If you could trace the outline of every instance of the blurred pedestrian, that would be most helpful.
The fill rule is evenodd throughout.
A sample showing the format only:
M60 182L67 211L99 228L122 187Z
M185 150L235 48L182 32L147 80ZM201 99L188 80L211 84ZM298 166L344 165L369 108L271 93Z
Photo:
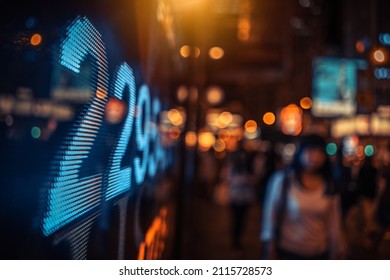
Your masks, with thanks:
M357 204L357 179L353 177L352 168L344 163L343 148L344 147L340 146L336 153L334 162L332 168L332 174L335 186L337 190L340 194L341 201L342 217L344 221L351 207Z
M256 200L256 196L254 186L254 178L253 178L250 157L249 153L243 148L241 143L237 150L232 153L229 159L230 168L228 174L228 179L229 197L231 213L231 237L233 253L242 254L242 235L248 210L251 204Z
M345 251L345 245L341 220L341 214L340 197L337 193L332 181L330 161L325 152L326 141L320 136L313 134L302 137L291 165L273 174L267 187L262 219L261 239L263 243L262 259L330 259L343 258Z
M255 152L253 160L253 173L255 181L255 186L258 200L261 207L264 201L265 191L269 179L276 169L275 164L275 153L272 146L268 151L259 151Z
M377 253L378 249L386 231L389 229L390 225L390 147L386 147L388 148L383 152L383 161L381 167L378 171L379 172L378 181L378 192L376 198L375 205L375 209L374 216L378 227L374 236L373 241L373 253Z
M372 245L372 237L376 230L375 211L375 203L377 195L378 179L379 174L377 168L374 166L372 157L366 157L364 162L359 171L358 180L357 192L360 208L363 214L362 218L363 234L363 244L368 250Z

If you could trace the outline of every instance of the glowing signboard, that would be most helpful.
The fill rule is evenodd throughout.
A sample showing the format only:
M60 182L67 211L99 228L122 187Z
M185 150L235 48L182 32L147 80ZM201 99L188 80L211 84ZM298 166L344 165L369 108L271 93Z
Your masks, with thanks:
M364 60L327 57L316 57L313 62L312 95L312 111L313 115L321 117L346 116L350 116L356 113L357 105L356 99L358 80L358 70L363 70L367 68L367 64Z
M169 164L167 152L162 146L157 125L157 119L161 108L160 101L156 98L151 98L149 87L144 84L137 90L133 71L127 63L121 63L116 72L112 82L109 77L107 55L103 38L86 17L78 17L66 28L66 34L61 42L58 61L65 71L70 71L77 76L80 72L82 64L86 62L92 64L91 89L91 98L79 115L71 130L65 138L61 147L52 163L52 176L49 180L50 186L47 195L47 206L44 211L42 223L43 235L49 236L71 224L75 224L72 231L68 232L64 238L69 240L71 244L74 258L86 258L85 245L88 234L93 222L100 214L103 203L117 199L120 206L121 223L120 227L123 235L126 212L126 202L120 199L121 195L127 192L136 185L142 184L147 176L154 176L160 168L164 168ZM100 136L108 97L113 97L128 103L127 115L120 129L119 136L115 142L108 158L108 168L91 168L86 172L82 171L84 165L94 165L94 146L105 146ZM126 156L129 149L134 150L130 159ZM133 136L135 145L129 141Z

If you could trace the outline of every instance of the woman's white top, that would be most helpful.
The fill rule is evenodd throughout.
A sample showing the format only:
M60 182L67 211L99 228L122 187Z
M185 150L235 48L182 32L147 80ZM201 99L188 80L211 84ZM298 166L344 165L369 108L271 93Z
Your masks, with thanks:
M325 186L312 190L308 190L300 186L298 182L290 175L288 175L289 185L286 201L286 206L280 233L279 248L286 250L290 252L308 256L321 254L328 251L332 255L338 250L342 249L341 220L340 201L339 196L329 196L324 194ZM263 218L261 234L261 240L266 241L271 241L274 237L275 228L277 216L277 212L280 205L283 181L285 174L283 171L278 171L271 177L267 188L263 211Z

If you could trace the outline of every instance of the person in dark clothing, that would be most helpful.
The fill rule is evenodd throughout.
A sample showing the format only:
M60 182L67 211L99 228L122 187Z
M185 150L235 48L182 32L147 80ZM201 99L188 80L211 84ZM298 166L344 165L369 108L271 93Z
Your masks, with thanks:
M228 183L229 191L229 197L231 213L231 232L232 248L234 252L240 253L242 249L241 239L249 206L255 201L256 197L254 187L250 156L248 152L241 146L236 151L232 153L229 159Z
M265 151L259 151L254 154L253 161L253 173L255 177L255 185L257 197L261 207L262 207L265 194L265 190L269 179L274 172L276 168L275 163L275 153L272 146L269 150Z
M341 207L343 220L344 220L350 208L357 203L357 184L356 179L352 175L352 169L344 164L343 159L343 150L341 146L337 152L335 160L332 169L333 182L334 182L336 188L340 194L341 200Z
M375 206L375 202L377 191L378 172L377 168L373 164L372 157L367 157L364 163L359 171L358 177L357 194L360 206L363 213L363 231L364 239L363 241L365 246L370 246L372 232L375 231L375 221L374 216Z

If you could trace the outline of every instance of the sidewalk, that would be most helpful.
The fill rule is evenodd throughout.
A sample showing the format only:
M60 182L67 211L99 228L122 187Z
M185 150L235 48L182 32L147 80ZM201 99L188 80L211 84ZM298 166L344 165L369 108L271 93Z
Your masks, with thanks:
M230 224L230 212L229 206L218 205L210 198L196 196L193 197L190 214L190 220L188 223L187 237L185 240L183 259L208 259L212 260L245 259L259 259L260 255L261 245L259 240L260 216L260 205L254 204L248 209L247 218L243 232L242 244L243 248L241 255L232 251L231 247Z
M248 211L247 218L244 229L242 243L243 247L242 254L237 254L231 249L230 224L230 211L229 206L224 206L216 204L212 198L198 196L194 195L191 202L189 215L187 223L186 237L184 239L182 255L183 259L211 260L246 259L260 259L261 245L258 237L260 227L261 211L258 204L253 204ZM347 241L350 246L350 254L348 259L357 260L365 259L370 260L383 259L390 260L390 230L389 228L377 251L373 252L365 248L363 244L362 233L359 223L360 216L357 210L347 217L346 223L348 226L347 237Z

